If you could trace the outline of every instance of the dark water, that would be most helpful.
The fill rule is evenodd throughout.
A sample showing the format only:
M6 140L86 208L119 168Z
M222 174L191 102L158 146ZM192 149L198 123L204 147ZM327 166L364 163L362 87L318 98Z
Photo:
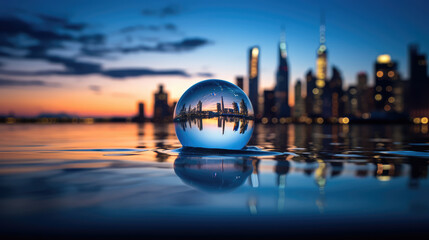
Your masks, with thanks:
M181 147L176 137L173 124L157 125L148 123L143 125L127 124L63 125L0 125L0 234L29 237L74 237L82 235L112 237L142 235L165 237L211 235L257 236L312 237L333 235L338 237L392 236L409 237L429 233L429 184L428 180L429 138L427 125L256 125L248 151L234 152L175 150Z

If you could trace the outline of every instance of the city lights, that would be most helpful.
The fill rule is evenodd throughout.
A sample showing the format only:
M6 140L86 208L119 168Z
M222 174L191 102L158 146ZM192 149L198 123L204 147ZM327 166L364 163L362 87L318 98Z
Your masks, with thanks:
M377 62L380 63L384 63L382 64L389 63L391 62L391 58L389 54L381 54L383 55L379 55L377 58Z

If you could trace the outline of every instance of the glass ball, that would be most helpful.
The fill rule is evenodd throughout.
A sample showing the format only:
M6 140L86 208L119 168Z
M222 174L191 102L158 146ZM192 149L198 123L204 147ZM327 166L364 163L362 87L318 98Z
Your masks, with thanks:
M190 87L181 97L176 106L174 113L174 118L176 134L183 147L206 148L218 149L239 150L245 147L252 135L254 124L254 112L250 101L246 94L237 86L224 80L210 79L198 83Z

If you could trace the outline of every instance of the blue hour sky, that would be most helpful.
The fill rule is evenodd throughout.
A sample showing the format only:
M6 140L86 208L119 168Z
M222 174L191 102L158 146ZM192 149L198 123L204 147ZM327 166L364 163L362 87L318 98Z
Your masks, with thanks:
M37 74L37 80L60 84L62 91L82 91L83 87L98 98L88 95L87 101L100 101L93 109L82 112L77 108L45 105L41 102L36 109L43 112L51 109L91 115L133 114L135 101L142 100L151 105L152 95L159 83L164 83L172 98L177 100L188 87L202 79L217 78L234 82L237 75L247 76L247 57L249 47L256 45L261 47L260 74L260 90L273 87L275 83L275 73L278 62L278 43L282 25L286 32L291 89L297 77L302 79L308 69L314 69L319 38L320 13L324 10L326 17L326 34L328 53L328 77L333 64L340 69L346 84L354 84L358 71L368 72L372 83L373 67L377 55L388 53L399 63L399 69L403 77L408 78L407 44L418 43L422 53L429 53L429 1L312 1L308 0L302 1L192 1L139 1L135 0L105 1L40 1L30 0L26 1L2 1L1 17L19 16L37 25L34 15L54 16L75 23L85 24L84 30L72 34L100 34L104 36L103 46L90 47L104 53L100 56L79 55L80 42L63 43L62 48L48 48L49 56L58 55L102 66L103 73L98 70L88 73L57 73L70 66L63 62L58 64L45 55L34 58L0 57L0 79L29 81L35 79L21 73L25 71ZM133 105L123 112L111 111L101 103L115 95L122 96L130 95L121 104ZM160 71L175 70L184 71L179 73L148 73L129 74L129 68L138 69L142 68ZM25 101L15 110L8 106L0 105L1 114L10 111L26 114ZM14 86L10 90L23 94L28 90L10 82L6 84ZM126 69L128 75L124 76L124 72L109 72L110 69L121 70ZM51 92L55 90L38 88L34 91ZM133 88L140 88L141 93L133 92Z

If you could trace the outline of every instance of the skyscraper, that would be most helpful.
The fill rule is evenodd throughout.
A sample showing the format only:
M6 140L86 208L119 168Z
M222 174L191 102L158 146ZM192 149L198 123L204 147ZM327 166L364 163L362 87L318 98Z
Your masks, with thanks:
M145 118L144 111L144 104L143 102L139 102L138 105L138 109L137 122L140 123L144 122Z
M356 87L354 86L350 86L348 89L346 95L347 93L346 111L347 115L351 115L356 116L358 115L358 92Z
M377 111L382 111L389 112L394 110L394 105L396 100L393 91L397 84L398 80L397 65L395 62L391 61L391 58L389 54L378 55L375 65L375 86L374 91L375 107Z
M370 97L367 84L368 82L368 78L366 73L364 72L359 72L357 76L357 91L358 107L359 115L361 115L365 113L369 113L371 109L370 108Z
M170 117L170 109L168 103L168 94L164 92L163 85L161 85L163 84L159 85L159 90L158 92L154 94L154 115L153 117L154 121L159 122L163 122L171 120Z
M410 87L410 99L409 103L410 109L410 117L418 117L429 116L429 95L427 92L429 88L429 80L427 70L427 62L426 55L418 53L418 45L410 45L409 48L409 65Z
M304 100L303 102L302 94L301 81L298 79L295 85L295 100L294 113L293 115L296 119L304 115L305 109Z
M271 90L265 90L264 93L264 103L263 116L270 119L276 116L276 111L277 109L275 105L276 100L275 97L275 91Z
M277 113L277 117L290 117L290 109L288 101L289 85L289 76L287 60L287 52L285 38L285 34L283 30L281 37L279 45L279 65L277 71L276 78L275 97Z
M308 116L313 116L314 114L313 109L315 108L313 107L315 96L315 92L317 92L317 91L315 83L316 79L313 74L311 70L308 70L305 76L306 82L306 92L305 107L307 115Z
M327 49L325 44L326 40L325 35L325 20L322 14L321 20L320 31L319 48L317 49L316 72L316 89L314 89L314 98L313 111L315 115L319 115L323 114L323 96L325 88L327 76Z
M330 116L338 118L344 115L344 109L343 94L342 79L340 71L334 66L333 68L332 66L332 77L330 82L329 83L329 89L330 87L329 95L330 97L329 102L331 105L331 112Z
M258 116L259 112L258 90L259 72L259 59L260 51L259 47L255 46L250 48L249 53L249 78L248 76L249 82L248 88L249 94L249 98L252 104L256 118Z
M244 91L244 80L243 76L237 76L236 79L236 85Z

